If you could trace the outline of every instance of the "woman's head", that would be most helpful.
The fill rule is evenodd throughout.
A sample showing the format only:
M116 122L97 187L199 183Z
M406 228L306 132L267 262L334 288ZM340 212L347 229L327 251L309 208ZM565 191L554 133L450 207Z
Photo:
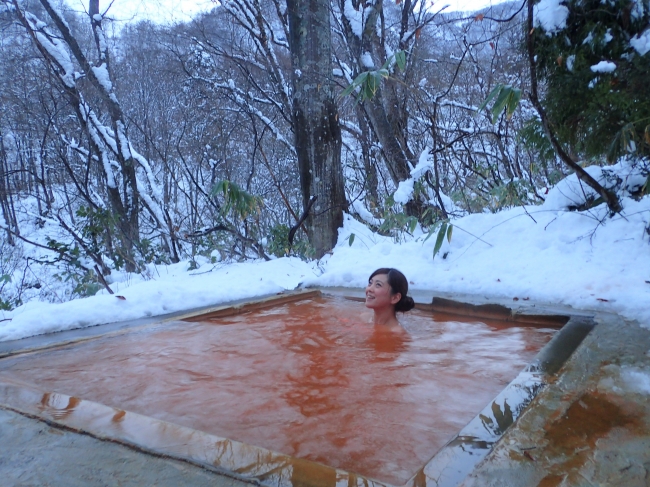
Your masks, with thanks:
M403 273L396 269L392 268L379 268L373 272L369 278L369 283L371 283L376 276L386 276L386 282L390 288L390 292L391 296L395 296L399 294L399 298L394 304L395 311L405 312L411 310L414 306L414 302L411 297L407 296L408 290L408 282Z

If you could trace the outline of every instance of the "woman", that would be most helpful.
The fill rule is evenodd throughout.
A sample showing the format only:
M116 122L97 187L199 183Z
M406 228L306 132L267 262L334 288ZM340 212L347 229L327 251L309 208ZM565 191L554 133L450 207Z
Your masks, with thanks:
M414 306L414 302L412 298L407 296L408 288L408 282L405 276L401 272L396 269L390 268L380 268L373 272L370 277L365 291L366 297L365 306L373 310L374 314L373 320L375 325L382 325L392 327L399 327L400 325L395 312L405 312L411 310Z

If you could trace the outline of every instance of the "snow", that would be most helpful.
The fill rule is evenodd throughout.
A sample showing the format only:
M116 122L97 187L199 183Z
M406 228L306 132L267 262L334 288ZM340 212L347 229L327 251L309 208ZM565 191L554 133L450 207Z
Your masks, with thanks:
M634 392L650 395L650 372L636 367L622 367L622 371L621 376L625 385Z
M280 258L269 261L227 262L214 263L207 258L196 258L198 267L191 270L188 262L165 266L152 264L143 276L113 272L110 283L116 295L102 291L94 296L61 303L49 303L33 300L11 311L0 312L0 340L10 340L50 332L157 315L276 293L302 286L330 286L363 287L372 271L379 267L396 267L406 274L413 290L469 294L488 299L527 300L531 303L570 306L577 309L616 313L650 328L650 263L647 229L650 225L650 195L638 200L629 197L645 182L645 176L630 161L603 168L591 166L586 169L591 175L620 194L623 212L611 218L604 203L587 211L567 211L571 207L579 206L593 192L574 176L569 176L550 190L544 205L518 207L495 213L472 214L451 220L453 231L451 243L445 239L439 253L432 259L435 240L417 228L412 236L404 235L398 240L377 234L347 214L336 247L320 261L305 262L295 258ZM42 242L54 227L47 222L36 237L25 230L25 236ZM624 376L637 381L647 391L648 377L629 370ZM428 159L424 155L412 172L416 173Z
M411 177L399 183L398 187L393 196L395 203L405 204L411 200L413 194L414 188L414 178Z
M104 62L99 66L91 68L95 76L100 84L109 94L112 90L112 85L106 64Z
M353 5L351 0L345 0L344 9L344 15L348 21L352 32L357 38L361 39L363 31L363 11L359 11L355 9Z
M616 70L616 64L612 62L608 61L600 61L598 64L594 65L593 64L590 68L592 72L605 73L610 73Z
M46 3L48 3L50 11L54 13L58 19L66 28L70 29L70 27L58 6L49 0L45 0Z
M421 152L417 166L410 171L411 177L404 181L400 182L396 191L393 196L396 203L405 204L410 200L413 194L415 181L421 177L432 167L433 163L430 153L430 148L426 148Z
M642 56L650 51L650 27L642 33L631 38L630 41L631 46Z
M360 199L357 199L351 202L351 206L356 213L366 222L372 225L376 226L380 226L382 222L381 220L377 218L365 207L363 203Z
M556 33L565 28L569 12L568 8L560 3L563 0L541 0L538 4L534 6L533 13L533 21L535 27L540 27L545 31L547 36L551 36Z
M360 57L360 61L362 66L368 69L374 69L374 63L372 57L370 53L366 51L366 52L362 53Z
M200 269L188 272L186 263L156 268L156 279L134 283L116 294L126 299L106 294L59 303L30 302L16 310L14 320L0 323L0 340L7 340L56 331L84 327L104 322L112 322L152 316L255 296L275 293L296 287L307 273L311 271L310 266L296 258L286 258L267 262L252 262L226 266L205 263Z
M64 72L59 75L61 79L67 87L74 87L74 67L71 59L66 49L64 44L60 42L46 30L46 24L29 12L25 12L26 18L31 25L35 32L35 36L38 42L43 48L47 50L49 54L61 68Z
M650 369L635 366L625 365L620 366L616 365L607 365L604 369L606 376L599 381L598 385L598 389L602 391L622 394L629 393L645 395L650 395Z
M616 184L620 184L620 194L625 197L629 197L631 193L636 192L645 182L646 178L642 173L639 167L631 167L625 160L615 165L604 168L597 166L591 166L584 168L586 172L607 189L611 189ZM576 175L572 174L561 181L550 190L542 207L549 210L569 210L584 205L587 200L597 198L597 193L585 183L578 179Z
M636 19L640 19L643 17L645 9L644 2L643 0L632 0L631 5L630 13L632 18L636 20Z
M608 29L603 39L604 43L607 44L612 41L614 37L613 36L611 33L611 29Z
M568 71L572 72L573 70L574 65L575 61L575 55L569 55L566 61L566 66L568 70Z

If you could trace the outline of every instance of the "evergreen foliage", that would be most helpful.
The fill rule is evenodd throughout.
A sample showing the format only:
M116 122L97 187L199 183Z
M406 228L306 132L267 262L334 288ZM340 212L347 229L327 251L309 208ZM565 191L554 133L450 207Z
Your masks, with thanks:
M544 105L561 141L567 144L573 154L580 157L595 158L606 156L611 162L624 153L648 154L650 150L650 85L647 80L650 73L650 53L642 53L631 44L632 39L639 39L650 26L650 7L648 1L612 0L569 0L566 27L555 33L550 33L539 28L535 29L535 47L540 79L546 82Z

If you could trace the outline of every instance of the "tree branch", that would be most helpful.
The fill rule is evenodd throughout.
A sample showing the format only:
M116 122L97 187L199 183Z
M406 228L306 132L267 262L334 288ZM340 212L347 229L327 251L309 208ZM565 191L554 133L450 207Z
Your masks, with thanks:
M545 133L559 157L565 164L575 171L578 178L583 181L601 196L608 206L612 213L618 213L622 211L620 202L614 192L606 189L569 156L560 143L554 131L538 96L536 61L535 56L533 16L533 0L528 0L527 37L526 41L529 61L531 81L531 90L529 94L529 98L536 110L539 116Z

